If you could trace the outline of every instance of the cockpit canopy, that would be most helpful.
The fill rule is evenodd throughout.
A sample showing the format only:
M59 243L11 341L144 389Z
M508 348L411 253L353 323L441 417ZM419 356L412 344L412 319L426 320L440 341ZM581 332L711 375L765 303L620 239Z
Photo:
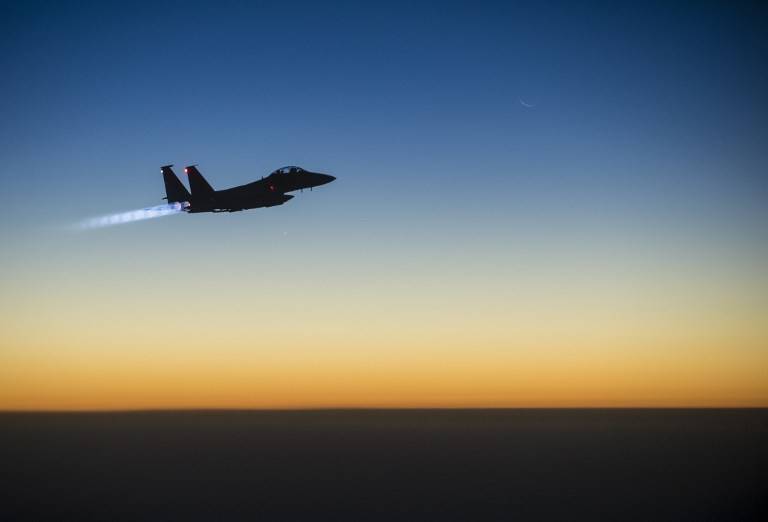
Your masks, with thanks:
M274 175L299 173L304 171L303 169L297 166L286 166L275 170L272 174Z

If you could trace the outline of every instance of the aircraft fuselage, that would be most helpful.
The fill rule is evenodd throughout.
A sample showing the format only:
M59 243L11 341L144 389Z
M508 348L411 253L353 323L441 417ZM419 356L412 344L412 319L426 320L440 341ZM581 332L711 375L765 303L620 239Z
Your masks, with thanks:
M286 193L315 187L332 182L336 177L325 174L308 171L299 167L285 167L277 170L269 175L249 184L222 190L214 190L203 177L195 166L190 166L184 169L190 182L191 192L187 191L172 171L169 165L161 169L165 179L168 202L187 201L186 211L191 213L208 212L232 212L249 209L281 205L294 197Z

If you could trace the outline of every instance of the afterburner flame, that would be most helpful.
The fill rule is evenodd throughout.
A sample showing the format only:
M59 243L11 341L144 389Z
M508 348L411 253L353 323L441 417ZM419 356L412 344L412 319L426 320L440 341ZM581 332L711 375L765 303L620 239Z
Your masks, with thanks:
M79 228L84 229L88 229L101 228L151 219L181 213L189 206L189 202L176 202L167 204L108 215L87 219L80 224Z

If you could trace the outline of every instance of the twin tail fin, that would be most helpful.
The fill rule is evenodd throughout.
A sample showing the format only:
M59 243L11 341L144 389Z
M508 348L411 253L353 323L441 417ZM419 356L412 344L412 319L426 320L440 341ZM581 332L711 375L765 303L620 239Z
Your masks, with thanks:
M172 169L173 165L161 166L161 170L164 180L166 192L166 198L168 203L181 202L189 202L191 199L191 194L181 182Z

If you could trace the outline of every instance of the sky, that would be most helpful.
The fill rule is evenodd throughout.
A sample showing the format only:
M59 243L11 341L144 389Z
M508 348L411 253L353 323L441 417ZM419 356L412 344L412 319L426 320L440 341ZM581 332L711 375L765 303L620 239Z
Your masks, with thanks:
M3 2L0 10L0 410L194 408L768 406L768 15L765 5L744 3L480 2L214 2ZM335 175L337 180L278 207L228 214L184 214L86 231L77 226L88 218L161 204L164 191L159 166L196 164L215 189L251 182L286 164Z

